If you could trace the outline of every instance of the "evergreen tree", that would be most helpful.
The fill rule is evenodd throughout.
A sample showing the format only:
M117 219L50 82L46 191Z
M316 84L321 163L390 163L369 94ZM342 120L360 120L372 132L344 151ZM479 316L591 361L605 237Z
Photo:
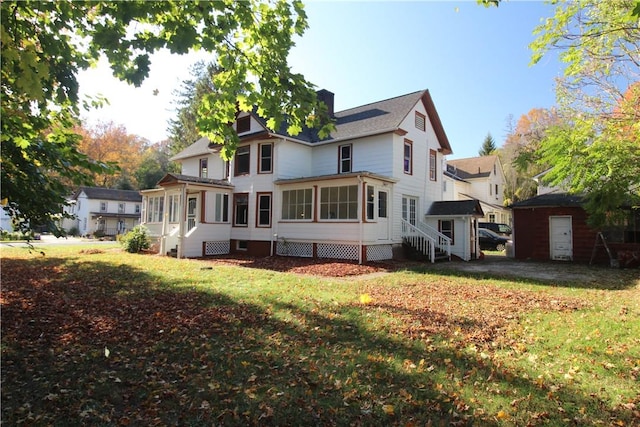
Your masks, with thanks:
M487 156L493 154L496 150L496 145L494 140L490 133L488 133L484 140L484 141L481 148L478 153L481 156Z
M210 94L214 92L214 87L212 81L214 75L218 72L218 68L212 63L206 64L200 60L190 68L191 78L184 80L181 84L180 88L175 90L172 94L177 98L173 101L176 108L176 114L174 118L170 119L168 124L169 144L169 151L170 155L174 155L201 138L200 132L197 127L198 113L198 107L202 100L205 94Z

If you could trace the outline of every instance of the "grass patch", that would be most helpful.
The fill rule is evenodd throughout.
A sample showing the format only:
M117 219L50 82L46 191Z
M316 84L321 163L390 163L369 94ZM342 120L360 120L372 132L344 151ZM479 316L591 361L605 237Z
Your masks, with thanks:
M214 265L203 261L128 254L110 246L47 247L46 257L15 248L2 250L2 420L8 424L53 425L204 425L441 425L632 424L640 422L638 387L640 371L640 285L637 278L612 277L627 284L623 287L551 286L546 283L429 270L401 271L368 280L308 277L255 268ZM611 269L610 274L629 274Z

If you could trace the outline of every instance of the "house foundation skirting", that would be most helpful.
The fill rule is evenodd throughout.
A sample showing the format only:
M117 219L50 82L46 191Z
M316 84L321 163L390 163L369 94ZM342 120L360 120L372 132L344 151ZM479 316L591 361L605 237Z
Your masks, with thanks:
M230 253L230 241L204 241L203 244L203 256L225 255Z
M359 260L359 244L331 243L295 242L280 240L275 243L275 254L281 256L304 257L311 258L334 259L339 259L355 261ZM392 245L388 244L383 244L379 245L371 245L363 246L363 261L376 261L392 259L393 255Z

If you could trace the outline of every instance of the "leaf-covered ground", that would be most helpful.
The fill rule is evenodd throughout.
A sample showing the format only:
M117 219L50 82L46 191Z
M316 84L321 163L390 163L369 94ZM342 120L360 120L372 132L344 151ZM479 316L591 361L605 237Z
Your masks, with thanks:
M632 425L640 423L639 403L625 387L639 382L640 360L638 338L624 334L640 317L638 305L628 303L619 311L597 313L605 321L614 315L624 326L619 330L595 332L588 325L589 341L584 354L565 355L562 348L578 344L582 318L592 319L595 300L542 288L446 275L405 272L384 274L407 266L393 263L364 266L334 261L318 263L290 258L189 261L94 250L62 256L2 257L2 421L8 425L556 425ZM534 324L570 323L574 328L557 347ZM588 356L598 370L591 371L583 356ZM599 389L615 390L612 396Z

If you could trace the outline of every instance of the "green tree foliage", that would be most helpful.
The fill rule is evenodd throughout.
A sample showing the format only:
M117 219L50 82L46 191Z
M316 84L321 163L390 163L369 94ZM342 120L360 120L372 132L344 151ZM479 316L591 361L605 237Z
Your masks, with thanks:
M291 133L295 134L304 124L322 129L321 135L332 129L324 106L316 99L314 87L301 75L290 72L287 60L295 36L301 36L308 25L302 2L281 0L237 2L226 0L210 2L163 1L159 2L136 1L116 2L57 1L53 2L5 1L0 3L0 31L2 51L2 198L6 203L6 208L20 226L28 228L28 224L48 224L57 235L63 233L55 225L55 218L61 210L70 191L65 182L75 185L90 184L88 176L108 170L108 166L92 160L77 150L78 137L70 130L77 125L81 107L95 106L92 100L79 100L77 72L94 65L101 56L108 60L115 76L131 84L138 85L149 75L152 53L163 48L180 55L194 48L212 52L222 71L212 79L216 92L205 97L198 111L198 126L212 141L225 144L224 155L231 156L239 139L227 124L234 121L238 107L246 111L253 105L260 105L259 114L266 118L271 127L276 128L286 119Z
M536 62L551 50L558 50L561 59L566 65L564 75L558 82L556 89L562 124L549 130L531 159L553 167L545 179L553 185L564 185L569 191L586 194L591 225L596 227L617 221L622 205L640 205L640 112L638 108L640 97L635 85L640 79L640 2L632 0L582 0L558 3L554 17L544 21L535 31L538 36L531 46L533 52L532 63Z
M149 147L144 151L141 164L135 173L136 181L139 189L147 189L154 188L160 179L164 177L169 172L178 172L176 164L169 162L169 144L167 140L163 142Z
M495 141L490 133L488 133L484 140L481 148L478 153L481 156L487 156L493 154L496 150L496 145Z

